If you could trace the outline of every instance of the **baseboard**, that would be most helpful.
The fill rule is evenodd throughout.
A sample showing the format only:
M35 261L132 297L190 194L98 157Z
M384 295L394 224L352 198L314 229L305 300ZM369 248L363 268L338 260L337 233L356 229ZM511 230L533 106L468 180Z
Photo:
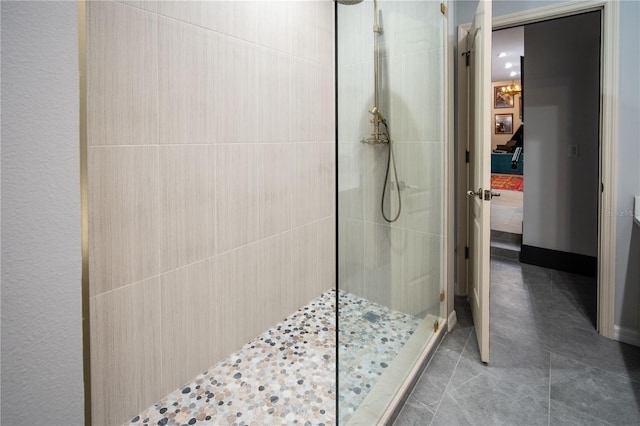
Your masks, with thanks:
M451 332L454 327L457 323L457 315L455 309L449 314L447 321L447 331L450 332Z
M588 256L526 245L521 245L520 262L581 275L592 277L597 276L597 257Z
M640 330L637 330L619 326L614 324L614 334L613 339L621 342L640 347Z

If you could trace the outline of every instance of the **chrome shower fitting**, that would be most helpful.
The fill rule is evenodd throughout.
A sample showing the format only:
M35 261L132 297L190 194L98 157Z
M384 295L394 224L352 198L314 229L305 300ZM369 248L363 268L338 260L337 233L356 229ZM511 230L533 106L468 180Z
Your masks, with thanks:
M378 20L378 9L377 0L373 0L373 7L374 17L373 21L374 43L374 59L373 63L374 71L374 106L369 112L374 116L371 120L372 126L371 136L367 138L363 138L360 142L373 145L384 145L390 143L386 120L380 112L378 108L379 102L379 54L378 37L383 34L383 29ZM333 0L340 4L351 5L360 3L364 0ZM379 130L382 123L385 127L385 131Z
M368 112L375 116L371 119L372 127L371 137L363 138L362 143L374 145L390 144L390 139L388 133L387 124L386 120L380 112L378 107L379 103L379 52L378 37L383 34L383 28L379 25L377 0L374 0L374 19L373 23L374 41L374 59L373 63L374 67L374 107ZM385 127L385 131L380 131L380 126L382 123Z
M390 144L390 139L387 131L380 131L380 124L383 124L386 129L387 122L384 116L380 112L376 106L375 106L368 112L374 116L370 121L373 127L370 137L364 139L360 142L373 145Z
M377 107L378 106L375 106L368 112L375 116L378 121L381 122L386 125L387 123L387 121L386 120Z

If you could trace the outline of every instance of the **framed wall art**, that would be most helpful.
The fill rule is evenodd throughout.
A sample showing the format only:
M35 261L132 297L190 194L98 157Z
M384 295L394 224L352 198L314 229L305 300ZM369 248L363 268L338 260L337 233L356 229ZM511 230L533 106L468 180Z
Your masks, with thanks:
M507 114L495 114L495 134L513 134L513 113Z
M512 95L509 95L502 92L502 88L507 86L496 86L494 89L494 108L498 109L499 108L514 108L514 100Z

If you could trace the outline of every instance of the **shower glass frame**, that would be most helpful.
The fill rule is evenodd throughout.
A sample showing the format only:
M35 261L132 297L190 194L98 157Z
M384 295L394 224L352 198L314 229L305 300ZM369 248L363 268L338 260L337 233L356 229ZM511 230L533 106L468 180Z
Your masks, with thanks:
M447 310L445 292L447 280L447 160L449 146L447 142L446 59L447 21L439 3L428 1L377 0L380 33L375 33L373 0L336 5L337 211L338 219L337 352L338 424L374 424L389 419L389 414L416 373L426 353L440 334ZM377 115L370 112L375 106L387 120L391 143L376 145L362 143L375 129ZM374 44L379 45L379 100L374 101ZM392 217L399 207L397 188L401 195L402 211L397 222L387 223L381 213L381 207ZM385 170L391 146L396 157L397 181L393 173L394 167ZM391 182L384 187L385 173ZM380 205L385 190L385 204Z

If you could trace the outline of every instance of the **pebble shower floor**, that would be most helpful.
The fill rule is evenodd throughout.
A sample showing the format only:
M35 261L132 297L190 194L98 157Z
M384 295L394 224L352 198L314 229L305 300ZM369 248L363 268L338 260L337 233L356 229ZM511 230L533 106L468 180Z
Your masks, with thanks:
M336 425L335 290L329 290L245 345L241 349L133 418L127 425L258 425L275 424ZM348 293L340 292L340 425L350 418L384 370L392 361L421 320L395 311Z

